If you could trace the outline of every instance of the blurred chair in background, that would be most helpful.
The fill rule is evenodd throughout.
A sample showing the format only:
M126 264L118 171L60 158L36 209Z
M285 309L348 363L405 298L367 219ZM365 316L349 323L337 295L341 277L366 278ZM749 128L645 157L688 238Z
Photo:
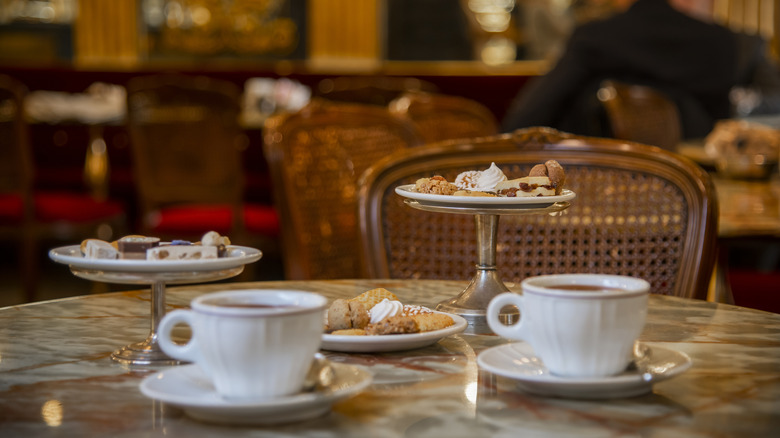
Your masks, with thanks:
M128 102L127 121L133 152L135 177L138 191L140 220L139 232L165 239L184 239L196 241L207 231L212 230L228 236L234 244L256 246L267 254L273 252L279 232L278 217L273 206L244 203L245 180L241 160L241 148L247 144L239 123L240 90L230 82L205 77L177 75L154 75L134 78L127 84Z
M717 207L713 186L707 173L688 160L657 148L610 139L580 137L546 128L530 128L510 134L446 142L396 153L367 170L360 180L359 209L365 274L372 278L417 278L470 280L474 275L477 258L475 217L469 215L426 212L409 207L393 190L399 185L414 183L418 178L441 175L452 182L461 171L485 169L494 161L510 179L525 176L535 164L555 158L566 170L565 187L577 193L569 208L558 214L502 215L498 227L496 263L499 275L504 281L517 283L530 276L571 272L620 274L643 278L650 282L652 293L706 299L716 257Z
M26 122L23 109L27 89L22 83L10 77L0 75L0 235L4 239L13 240L19 247L19 269L21 273L22 287L27 301L34 301L36 296L38 269L38 261L44 254L39 247L40 243L55 241L64 244L78 244L82 240L89 237L110 240L116 235L126 230L126 220L124 206L118 201L94 198L87 192L35 190L34 159L29 141L29 128Z
M665 149L675 151L682 138L682 134L680 118L676 104L661 92L647 86L632 84L611 80L605 80L597 95L605 110L608 122L614 138L642 143L661 147Z
M360 274L359 249L359 230L356 214L356 182L362 172L377 161L395 151L422 144L417 132L410 122L389 114L385 107L331 102L316 99L299 112L271 117L265 124L264 149L270 169L275 192L275 201L283 224L282 231L283 254L287 279L358 278Z
M411 77L369 76L359 77L340 77L323 79L319 83L315 92L316 96L333 101L367 104L381 106L386 106L393 100L408 91L416 91L435 92L439 89L432 83Z
M499 132L499 125L493 113L486 107L480 103L463 97L421 92L407 92L387 105L391 113L407 118L414 123L426 143L430 143L450 139L492 135Z

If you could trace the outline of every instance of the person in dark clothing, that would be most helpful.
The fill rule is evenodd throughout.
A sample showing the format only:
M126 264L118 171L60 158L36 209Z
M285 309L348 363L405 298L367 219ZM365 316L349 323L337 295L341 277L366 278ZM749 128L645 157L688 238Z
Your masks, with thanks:
M757 56L763 57L763 39L736 34L724 27L697 19L673 6L678 0L637 0L625 11L603 20L589 22L576 28L567 43L566 50L552 70L526 85L513 103L503 122L502 130L507 131L530 126L548 126L580 135L610 136L597 95L601 82L606 79L651 86L667 94L677 105L680 112L684 138L700 138L708 135L716 121L733 115L728 93L736 86L749 86L755 74Z

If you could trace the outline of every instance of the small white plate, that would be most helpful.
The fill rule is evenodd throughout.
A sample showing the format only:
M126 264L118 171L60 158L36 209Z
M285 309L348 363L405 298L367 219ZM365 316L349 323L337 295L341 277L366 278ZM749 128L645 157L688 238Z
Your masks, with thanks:
M372 374L362 367L336 363L332 363L335 374L335 381L328 388L260 401L234 402L223 399L197 365L187 365L174 367L146 377L140 384L140 390L145 396L182 408L190 417L206 422L236 425L261 424L265 425L294 422L321 416L328 412L334 403L357 393L369 386L372 380Z
M637 396L650 392L654 383L672 378L688 369L692 363L691 359L684 353L660 347L651 347L650 366L663 371L656 375L652 382L645 382L636 370L627 370L616 376L589 378L573 378L559 377L551 374L540 359L536 357L531 346L524 342L516 342L487 349L478 355L477 361L480 368L495 374L515 380L521 390L540 395L584 399L605 399Z
M70 245L49 250L49 257L56 262L68 265L72 268L97 271L103 271L133 273L189 272L198 271L212 271L236 268L259 260L263 254L260 250L248 247L232 245L228 247L227 256L213 259L189 260L168 260L156 261L121 259L96 259L86 258L81 254L80 245Z
M464 331L467 326L467 321L459 315L445 313L454 319L454 324L444 329L421 333L365 336L355 336L323 334L321 349L342 352L354 352L369 353L399 351L419 348L434 344L444 337Z
M561 195L553 196L519 197L485 197L463 196L444 195L420 193L414 190L415 184L408 184L396 187L395 192L399 195L408 198L416 200L421 203L426 203L440 205L463 206L495 207L530 208L540 208L548 206L558 202L570 201L577 196L573 191L567 189L563 189Z

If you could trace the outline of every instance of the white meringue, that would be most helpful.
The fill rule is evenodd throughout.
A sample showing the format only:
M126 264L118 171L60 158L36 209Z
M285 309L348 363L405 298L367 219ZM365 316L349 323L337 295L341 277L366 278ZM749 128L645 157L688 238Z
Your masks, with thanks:
M390 300L386 298L380 302L373 306L369 311L370 319L370 323L376 323L385 319L402 313L403 309L403 305L400 301Z

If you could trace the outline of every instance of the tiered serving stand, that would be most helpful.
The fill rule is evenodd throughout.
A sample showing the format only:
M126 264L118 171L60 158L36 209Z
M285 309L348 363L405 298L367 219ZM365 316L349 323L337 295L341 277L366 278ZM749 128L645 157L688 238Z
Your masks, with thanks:
M478 253L476 272L470 283L459 295L441 302L436 306L436 310L460 315L468 321L467 333L492 333L486 322L486 310L489 303L494 297L509 290L498 275L496 261L496 249L499 218L503 215L535 215L555 213L567 209L570 205L570 201L576 197L575 193L566 189L558 196L515 198L493 197L469 197L415 193L413 184L396 187L396 193L405 198L405 204L416 209L432 212L455 214L466 214L475 216ZM505 309L499 317L506 323L512 323L518 315L516 310Z
M159 348L157 328L166 311L165 290L167 284L186 284L216 281L236 276L242 272L246 264L255 262L261 258L262 254L258 249L240 246L229 246L226 257L189 261L161 261L88 259L82 256L79 244L52 249L49 253L50 258L56 262L68 265L72 273L78 277L93 281L113 283L151 285L151 316L150 333L144 341L133 343L114 351L110 357L121 364L148 366L175 365L181 362L168 356Z

